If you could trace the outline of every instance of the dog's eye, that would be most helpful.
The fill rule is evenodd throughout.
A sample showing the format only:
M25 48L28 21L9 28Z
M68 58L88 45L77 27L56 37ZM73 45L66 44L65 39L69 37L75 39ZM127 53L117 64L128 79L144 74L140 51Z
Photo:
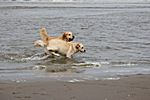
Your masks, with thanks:
M80 48L83 49L83 48L84 47Z
M67 34L70 36L72 34Z

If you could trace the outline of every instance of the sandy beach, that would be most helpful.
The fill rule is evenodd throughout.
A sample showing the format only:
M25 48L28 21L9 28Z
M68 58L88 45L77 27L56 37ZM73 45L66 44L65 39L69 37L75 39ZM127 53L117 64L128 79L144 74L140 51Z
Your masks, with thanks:
M133 76L128 76L124 77L119 80L107 80L91 81L79 82L75 82L71 83L71 82L51 81L46 80L44 81L39 81L41 80L21 83L11 82L0 82L0 99L3 100L150 100L150 75L137 75Z

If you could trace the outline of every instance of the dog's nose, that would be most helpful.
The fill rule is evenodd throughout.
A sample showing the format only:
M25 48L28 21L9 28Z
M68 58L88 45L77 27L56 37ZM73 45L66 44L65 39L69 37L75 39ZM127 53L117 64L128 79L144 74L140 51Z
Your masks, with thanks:
M73 40L75 37L76 36L73 36Z
M72 38L72 42L74 40L75 36L73 36Z

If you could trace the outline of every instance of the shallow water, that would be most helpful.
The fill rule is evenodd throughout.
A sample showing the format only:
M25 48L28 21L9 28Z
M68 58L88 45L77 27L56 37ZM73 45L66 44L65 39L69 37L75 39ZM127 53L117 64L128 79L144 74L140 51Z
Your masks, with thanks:
M150 4L127 4L106 4L96 3L92 4L88 3L33 3L27 2L29 3L0 3L0 68L0 79L15 81L16 80L38 79L42 78L58 80L69 80L69 82L77 81L105 79L118 79L122 75L145 74L150 74ZM69 60L63 57L49 57L45 55L42 48L35 48L33 45L33 41L40 39L39 32L39 28L43 26L46 27L49 34L55 36L59 36L61 32L67 31L71 31L76 35L75 41L81 42L86 46L87 52L83 54L78 54L73 57L74 58Z

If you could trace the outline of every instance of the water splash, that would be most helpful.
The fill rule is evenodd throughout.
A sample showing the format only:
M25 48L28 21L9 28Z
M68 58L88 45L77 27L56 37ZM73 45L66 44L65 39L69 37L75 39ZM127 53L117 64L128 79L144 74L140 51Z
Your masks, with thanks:
M78 66L82 67L80 66L85 67L92 67L90 66L97 67L101 67L101 64L98 62L85 62L83 63L74 63L73 66L75 66L80 67Z
M50 56L48 55L42 56L37 54L29 57L23 58L19 61L30 61L43 60L48 58Z

